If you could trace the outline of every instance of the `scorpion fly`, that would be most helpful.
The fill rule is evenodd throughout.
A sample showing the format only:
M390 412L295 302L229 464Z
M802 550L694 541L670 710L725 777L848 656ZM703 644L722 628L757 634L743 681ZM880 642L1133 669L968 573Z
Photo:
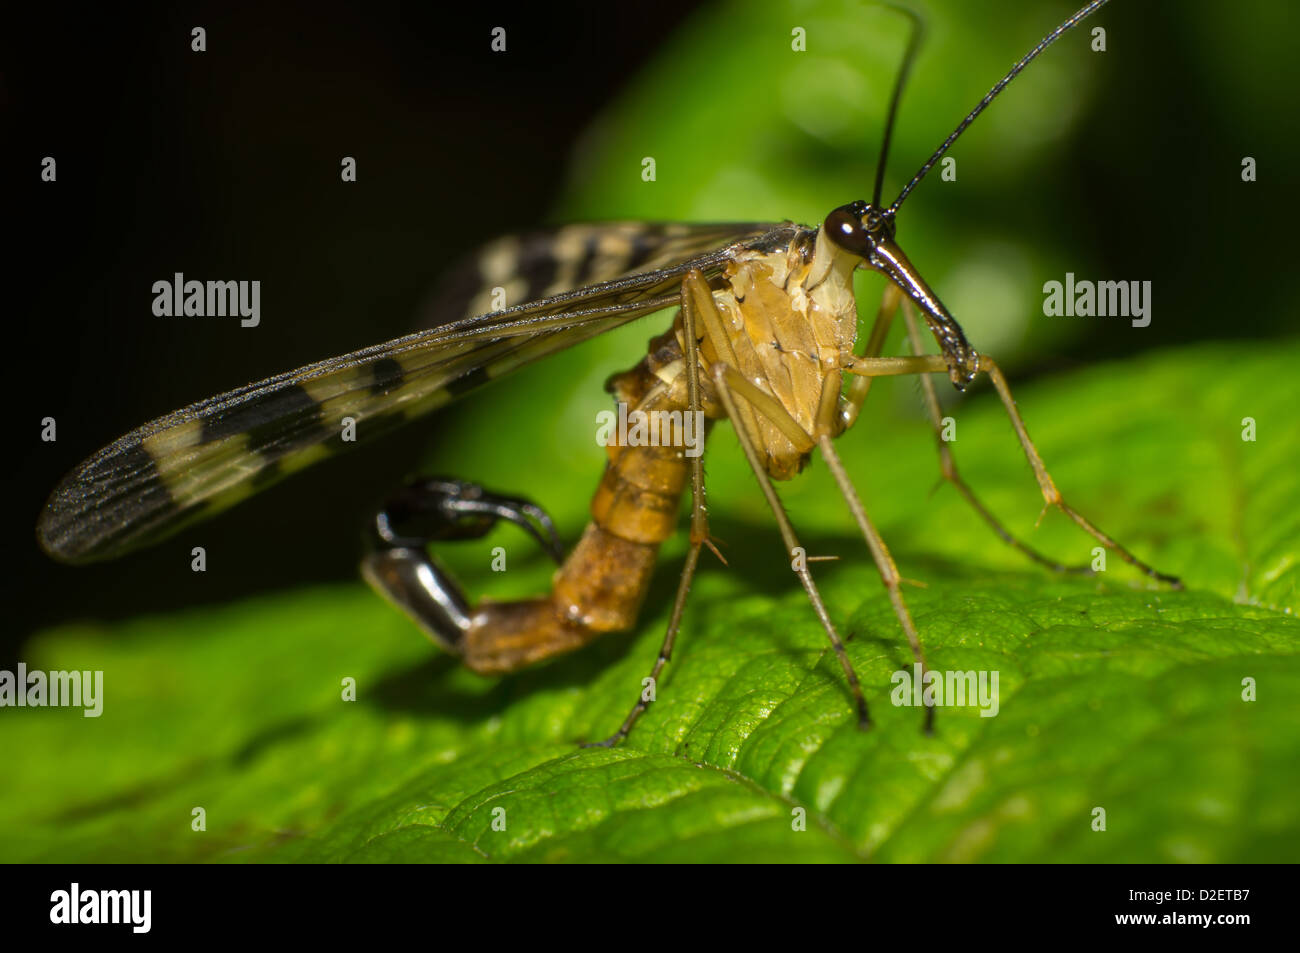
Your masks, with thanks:
M881 200L884 167L899 99L921 34L916 20L892 93L871 201L853 201L831 211L818 228L785 224L603 224L571 226L490 245L477 266L485 283L526 288L525 303L469 317L292 371L195 403L129 433L83 462L52 493L36 527L40 545L54 558L71 564L115 557L217 512L282 476L429 412L515 369L656 311L677 308L673 320L634 368L610 378L606 388L631 411L678 413L711 423L727 418L776 520L788 554L800 544L772 484L792 477L819 450L876 564L901 629L924 672L925 656L892 557L857 496L831 441L852 426L876 376L919 375L934 428L941 425L932 374L945 374L959 391L985 373L1001 399L1048 506L1056 506L1092 537L1149 577L1178 587L1178 579L1155 571L1065 503L1034 447L997 363L969 345L960 326L896 243L896 217L903 202L970 124L1035 57L1107 1L1093 0L1053 30L994 85L887 206ZM546 512L530 502L453 479L416 480L393 495L374 518L361 570L368 582L443 647L479 674L507 673L581 647L603 633L632 629L649 584L659 547L677 528L680 500L689 484L692 503L688 546L665 636L650 676L656 682L672 652L702 548L710 545L701 457L678 446L642 446L622 437L609 444L605 470L591 504L591 520L567 558ZM528 531L560 563L549 596L474 605L429 551L431 543L481 537L503 519ZM796 573L844 671L862 728L870 724L863 690L807 566ZM887 278L883 300L870 335L859 344L852 276L861 267ZM939 442L943 474L1005 542L1052 569L1071 572L1011 536L962 481L946 444ZM912 354L882 357L885 335L901 307ZM605 745L621 742L648 704L642 697ZM917 312L937 342L940 354L924 353ZM339 439L344 417L354 422L356 442Z

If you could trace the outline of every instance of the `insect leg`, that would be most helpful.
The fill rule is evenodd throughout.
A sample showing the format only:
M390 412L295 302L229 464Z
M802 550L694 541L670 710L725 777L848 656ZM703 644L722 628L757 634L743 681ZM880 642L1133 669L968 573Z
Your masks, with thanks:
M900 589L902 578L883 540L869 519L834 449L829 436L823 436L819 442L828 465L868 545L901 627L907 637L915 659L922 667L923 676L928 669L920 639ZM891 283L886 288L878 314L864 348L864 357L876 357L882 349L902 296L897 286ZM850 383L840 419L845 429L854 422L868 394L872 378L868 376L857 376ZM929 734L933 731L934 705L926 705L925 729ZM788 419L788 414L779 406L770 414L778 412Z
M1159 572L1138 558L1076 511L1062 498L1029 436L1001 370L991 357L980 355L978 368L988 374L1010 418L1025 455L1033 469L1047 506L1055 506L1107 549L1114 551L1122 559L1153 579L1170 584L1175 589L1183 589L1182 581L1175 576Z
M1034 471L1047 506L1055 506L1105 547L1117 553L1122 559L1153 579L1168 583L1176 589L1182 589L1182 583L1177 577L1159 572L1133 555L1124 547L1102 531L1067 504L1061 496L1030 438L1000 369L988 355L980 355L978 369L988 374L1010 418L1025 455ZM849 373L868 376L889 376L911 374L948 373L947 360L939 355L915 355L910 357L884 358L855 358L852 364L842 369Z
M873 327L864 345L861 357L878 357L883 349L884 343L902 297L900 289L894 283L888 282ZM840 432L851 427L856 420L869 393L873 378L868 376L856 376L849 383L840 415Z
M690 471L692 510L689 544L668 625L659 653L648 677L651 685L656 685L661 672L670 659L702 548L709 540L702 461L702 454L691 458ZM682 280L681 303L688 409L693 415L701 412L699 373L699 342L697 317L702 309L716 309L710 289L699 271L692 271ZM644 689L638 694L637 701L616 733L603 741L588 746L614 747L625 738L649 704Z
M871 377L935 373L948 373L948 365L946 359L939 355L915 355L896 357L854 358L852 363L842 368L845 372L856 375Z
M884 541L870 520L834 448L829 435L823 435L818 441L822 454L870 550L888 594L896 616L907 638L915 659L921 665L923 681L928 668L921 642L901 591L902 578ZM925 729L928 734L933 732L934 705L926 704Z
M730 419L740 421L737 395L744 397L755 410L771 418L773 423L785 432L792 426L798 430L799 426L772 398L756 389L725 364L716 362L712 367L713 382ZM810 573L805 566L795 570L842 666L855 701L860 729L870 726L867 704L857 676ZM775 517L788 553L793 554L800 544L783 506L763 466L753 442L745 427L737 424L734 428L748 462ZM814 441L804 432L803 444L812 447ZM774 405L778 416L771 416L769 404ZM783 414L786 420L778 419Z
M1093 571L1088 564L1068 566L1044 555L1011 534L991 511L987 509L960 475L948 442L942 438L943 426L941 408L932 379L923 373L920 378L929 415L934 429L943 479L951 482L967 502L1004 542L1033 561L1056 572L1091 575ZM914 306L910 300L903 300L903 311L913 354L923 354L924 350L918 328ZM854 381L870 381L871 377L857 377Z

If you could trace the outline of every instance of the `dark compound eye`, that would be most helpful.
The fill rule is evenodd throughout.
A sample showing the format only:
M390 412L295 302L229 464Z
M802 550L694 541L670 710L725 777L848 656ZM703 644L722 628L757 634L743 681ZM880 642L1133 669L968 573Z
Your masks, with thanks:
M862 222L861 215L862 209L859 203L834 209L827 217L823 226L828 237L844 250L865 259L870 257L875 244Z

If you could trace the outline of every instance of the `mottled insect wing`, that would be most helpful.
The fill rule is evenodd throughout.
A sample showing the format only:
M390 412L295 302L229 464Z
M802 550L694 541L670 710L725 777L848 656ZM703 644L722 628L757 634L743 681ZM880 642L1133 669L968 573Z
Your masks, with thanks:
M510 295L543 295L511 307L463 319L260 381L197 403L146 424L98 452L65 477L47 502L36 529L40 544L52 557L72 563L110 558L168 536L181 527L218 512L296 470L385 433L519 367L674 303L681 277L694 268L714 275L739 247L750 241L779 241L793 225L639 225L617 224L576 226L490 245L469 270L477 288L450 307L475 309L500 286ZM349 419L356 440L342 439Z
M537 301L628 276L658 271L685 262L749 236L762 235L777 226L765 223L698 224L614 222L595 224L573 224L502 237L487 244L451 270L421 314L421 326L431 328L468 316L489 314L510 303Z

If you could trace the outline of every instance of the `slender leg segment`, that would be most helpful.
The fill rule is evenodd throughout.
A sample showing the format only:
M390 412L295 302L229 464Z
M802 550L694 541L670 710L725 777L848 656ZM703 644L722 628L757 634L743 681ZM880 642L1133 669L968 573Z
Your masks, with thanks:
M988 355L980 355L978 369L989 376L1013 425L1025 455L1033 469L1047 506L1055 506L1097 541L1149 577L1181 589L1183 584L1177 577L1159 572L1135 556L1066 503L1057 489L1029 436L1001 370ZM887 358L855 358L852 365L844 368L847 373L869 377L914 374L949 373L946 358L938 355L915 355L909 357Z
M1029 436L1001 370L989 356L981 355L978 369L988 374L1010 418L1025 455L1033 469L1047 506L1055 506L1086 532L1108 549L1116 553L1120 558L1151 578L1169 584L1177 590L1184 587L1178 577L1160 572L1132 554L1122 545L1101 530L1071 507L1061 496Z
M860 729L867 729L870 725L868 708L859 680L817 588L806 566L797 565L796 571L818 618L829 639L844 672L855 701ZM745 428L737 423L734 428L748 462L775 517L788 554L793 554L800 544L794 529L765 469L753 441ZM711 368L714 386L731 420L740 421L737 397L756 393L766 398L725 364L717 363ZM782 411L785 421L772 421L784 431L791 426L798 428L798 424ZM802 437L809 447L815 444L805 432Z
M920 638L901 592L902 577L882 538L870 520L834 448L830 437L825 435L818 441L823 456L870 550L900 625L906 635L915 659L921 666L923 679L928 668ZM934 705L926 703L925 728L927 733L933 733Z
M992 512L988 510L961 477L948 444L942 438L942 413L933 382L928 375L922 374L920 379L936 439L943 478L953 483L966 501L1003 541L1035 562L1057 572L1081 574L1091 574L1093 569L1088 564L1069 566L1045 556L1010 533ZM913 302L903 297L896 284L889 283L886 287L878 314L861 354L860 358L878 358L901 300L911 346L915 355L922 355L924 350L919 333ZM868 395L873 377L859 375L853 377L846 389L845 400L840 416L843 430L855 422Z
M919 377L935 436L943 478L953 484L965 500L1004 542L1031 560L1051 570L1063 573L1090 575L1094 572L1089 564L1067 565L1046 556L1014 536L982 502L960 475L948 442L943 439L943 415L934 384L929 376L924 374ZM917 355L923 354L924 350L916 318L915 307L910 300L903 299L903 311L912 350ZM854 380L871 380L867 377Z
M903 294L896 285L890 281L886 286L878 312L871 331L865 342L860 356L874 358L880 355ZM856 376L847 384L844 405L840 415L841 432L851 427L856 420L869 393L873 378L869 376Z

